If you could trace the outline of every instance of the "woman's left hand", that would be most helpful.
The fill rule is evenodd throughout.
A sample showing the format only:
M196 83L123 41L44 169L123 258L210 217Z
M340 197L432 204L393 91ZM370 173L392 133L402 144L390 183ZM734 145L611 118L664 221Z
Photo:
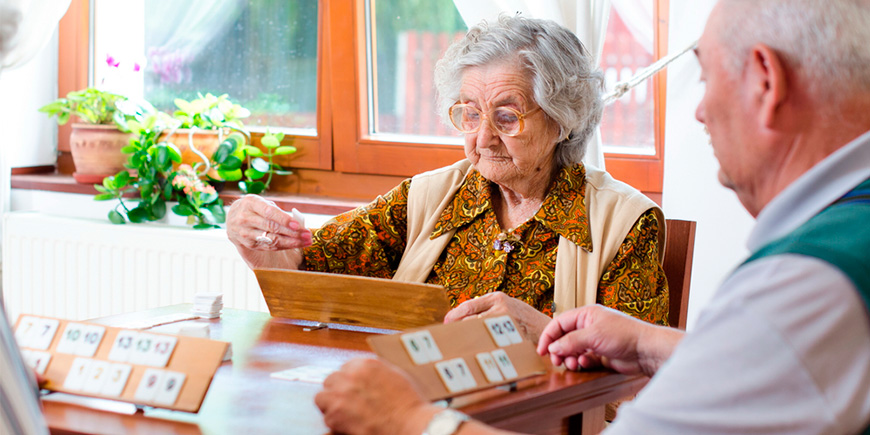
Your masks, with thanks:
M447 313L444 319L444 324L475 317L496 317L502 315L510 315L518 324L518 328L525 338L536 344L543 330L552 319L526 303L511 297L502 292L494 292L464 302Z

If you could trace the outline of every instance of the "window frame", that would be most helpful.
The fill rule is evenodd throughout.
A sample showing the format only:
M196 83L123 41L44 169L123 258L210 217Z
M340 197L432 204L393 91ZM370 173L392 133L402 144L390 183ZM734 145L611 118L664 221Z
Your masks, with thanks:
M296 146L300 151L277 162L294 169L309 185L292 187L293 183L278 183L272 187L282 192L334 196L336 189L326 189L328 193L317 187L318 180L354 180L358 183L371 184L371 196L381 193L384 183L450 164L465 157L462 147L453 144L414 143L385 140L368 134L368 121L365 18L365 0L318 0L317 136L285 136L285 144ZM666 72L653 76L655 155L641 155L606 153L605 159L608 172L645 193L660 202L662 189L665 113ZM59 27L59 96L88 86L89 34L91 14L89 0L73 0ZM668 0L655 0L655 58L659 59L667 53ZM63 173L72 173L72 163L69 154L69 125L61 127L58 136L58 170ZM252 142L257 145L263 133L252 133ZM358 186L355 191L367 190Z

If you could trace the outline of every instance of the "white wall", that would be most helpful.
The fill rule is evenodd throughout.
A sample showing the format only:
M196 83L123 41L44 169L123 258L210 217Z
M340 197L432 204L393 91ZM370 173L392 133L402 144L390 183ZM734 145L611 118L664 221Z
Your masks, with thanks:
M692 327L700 311L723 280L748 254L744 243L754 222L731 191L724 188L717 181L718 166L703 127L693 116L705 88L699 81L700 69L694 55L687 55L673 63L668 69L663 201L664 213L670 218L698 221L688 317L688 328ZM716 0L670 0L669 52L673 52L684 48L700 37L707 17Z

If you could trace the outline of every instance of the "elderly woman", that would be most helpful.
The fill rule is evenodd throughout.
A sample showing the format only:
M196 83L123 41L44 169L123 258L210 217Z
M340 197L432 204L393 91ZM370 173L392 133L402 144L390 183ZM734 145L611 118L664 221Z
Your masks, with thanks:
M441 109L447 120L464 135L467 160L408 179L370 204L336 217L312 234L271 202L251 194L233 203L228 216L228 236L249 265L361 275L443 285L455 308L445 317L446 323L470 316L511 314L520 324L525 336L535 342L554 313L597 302L651 322L666 324L668 306L667 284L659 262L664 240L664 219L659 208L641 193L601 171L580 164L587 143L600 120L602 79L587 51L574 34L551 22L520 17L503 17L496 22L472 28L463 39L453 44L435 67Z

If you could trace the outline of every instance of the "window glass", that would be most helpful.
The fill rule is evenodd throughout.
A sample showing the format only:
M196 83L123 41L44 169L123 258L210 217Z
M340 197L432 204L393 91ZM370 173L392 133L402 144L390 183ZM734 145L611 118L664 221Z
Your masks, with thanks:
M316 134L318 2L313 0L133 0L125 1L97 0L95 9L94 78L96 84L111 88L128 95L143 96L158 108L170 112L175 110L175 98L192 99L199 93L228 94L231 100L251 110L252 116L245 121L248 126L274 126L301 129L300 134Z
M429 141L458 143L459 132L443 122L437 110L434 76L435 64L450 44L464 35L468 29L451 0L371 0L367 2L369 21L368 25L369 77L374 79L369 82L369 134L394 135L393 140L422 142ZM373 42L371 37L373 32L376 36ZM375 19L370 21L373 10Z
M615 6L611 11L601 59L601 67L604 72L609 93L615 83L627 80L644 68L654 62L653 49L653 20L651 7L646 15L639 9L618 10ZM651 79L644 81L628 92L620 99L605 107L601 127L601 133L603 149L607 153L655 155L654 120L654 87ZM619 13L631 13L636 15L625 17Z

